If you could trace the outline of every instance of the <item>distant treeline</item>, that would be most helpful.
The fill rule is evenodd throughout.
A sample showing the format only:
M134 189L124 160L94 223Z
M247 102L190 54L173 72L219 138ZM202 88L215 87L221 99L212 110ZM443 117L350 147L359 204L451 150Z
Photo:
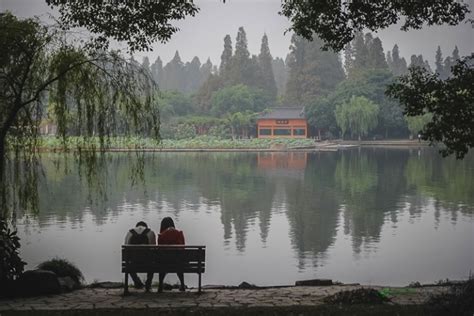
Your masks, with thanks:
M422 67L429 72L433 72L427 60L421 55L412 55L409 64L400 54L398 44L385 54L381 40L370 33L358 33L350 44L344 49L343 55L321 49L323 43L316 36L312 42L295 35L291 39L290 51L285 59L272 57L267 36L263 34L259 55L252 55L248 50L245 28L239 27L234 46L230 35L225 36L220 65L213 65L209 59L203 65L197 56L190 62L183 63L177 51L171 61L164 66L160 57L151 65L146 57L141 65L150 72L162 91L158 100L162 116L163 136L174 138L191 137L195 135L211 133L215 136L247 136L255 133L255 113L277 106L304 106L313 134L323 137L404 137L418 132L430 117L405 118L398 102L387 98L384 93L386 86L399 76L407 74L409 67ZM444 58L439 46L436 53L435 72L444 80L451 74L451 67L460 56L456 46L451 56Z
M141 63L131 59L135 64L150 74L160 89L155 102L160 111L161 121L161 135L165 138L189 138L198 135L211 135L225 138L250 137L255 135L255 122L257 114L267 109L278 106L305 106L312 136L328 137L373 138L385 138L404 137L418 133L429 119L429 115L406 118L398 102L385 96L386 86L398 77L407 73L410 67L420 67L445 79L451 75L451 67L460 56L456 46L451 55L444 58L438 45L433 71L423 55L412 55L409 64L400 54L398 44L385 53L381 40L370 33L358 33L342 54L322 50L322 41L316 37L311 42L293 34L289 52L285 59L271 57L267 35L263 34L259 55L249 53L245 28L240 27L234 42L229 34L225 36L219 65L215 65L208 59L203 65L197 56L189 62L183 62L177 50L173 59L165 65L159 56L152 64L146 56Z

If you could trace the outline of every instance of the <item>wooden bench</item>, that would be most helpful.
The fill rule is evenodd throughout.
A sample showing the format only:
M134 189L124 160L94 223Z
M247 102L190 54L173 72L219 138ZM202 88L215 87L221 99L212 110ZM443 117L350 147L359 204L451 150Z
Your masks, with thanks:
M125 277L124 294L128 294L128 281L129 273L133 272L138 273L197 273L199 276L199 285L198 290L201 294L201 275L205 270L205 246L171 245L122 245L122 273L125 273Z

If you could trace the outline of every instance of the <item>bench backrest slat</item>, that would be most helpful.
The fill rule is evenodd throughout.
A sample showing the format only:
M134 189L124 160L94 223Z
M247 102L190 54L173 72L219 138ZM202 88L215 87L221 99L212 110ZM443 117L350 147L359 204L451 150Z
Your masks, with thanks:
M205 266L205 246L177 246L135 245L122 245L122 272L167 272L171 273L175 272L194 273L204 272Z

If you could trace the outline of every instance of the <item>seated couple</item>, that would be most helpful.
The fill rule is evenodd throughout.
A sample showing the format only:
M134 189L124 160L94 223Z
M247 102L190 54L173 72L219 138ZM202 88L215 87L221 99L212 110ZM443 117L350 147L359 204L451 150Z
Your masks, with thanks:
M166 217L161 221L160 232L157 240L154 232L149 228L145 222L141 221L137 223L135 228L130 229L125 238L125 244L130 244L173 245L184 245L185 243L184 235L182 231L176 229L173 221L171 217ZM144 287L147 292L151 291L151 286L153 277L153 273L147 273L147 279L144 286L143 283L136 273L130 273L136 289L140 289ZM159 293L163 291L163 283L166 273L159 273L159 286L158 291ZM180 283L180 291L185 291L184 277L183 273L177 273Z

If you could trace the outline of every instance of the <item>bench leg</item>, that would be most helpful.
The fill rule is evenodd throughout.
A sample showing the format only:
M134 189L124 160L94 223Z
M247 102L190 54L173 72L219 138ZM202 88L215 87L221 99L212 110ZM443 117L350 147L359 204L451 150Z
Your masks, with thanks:
M199 273L198 289L198 293L201 293L201 273Z
M128 295L129 294L128 287L128 283L129 275L126 271L125 275L124 290L124 295Z

